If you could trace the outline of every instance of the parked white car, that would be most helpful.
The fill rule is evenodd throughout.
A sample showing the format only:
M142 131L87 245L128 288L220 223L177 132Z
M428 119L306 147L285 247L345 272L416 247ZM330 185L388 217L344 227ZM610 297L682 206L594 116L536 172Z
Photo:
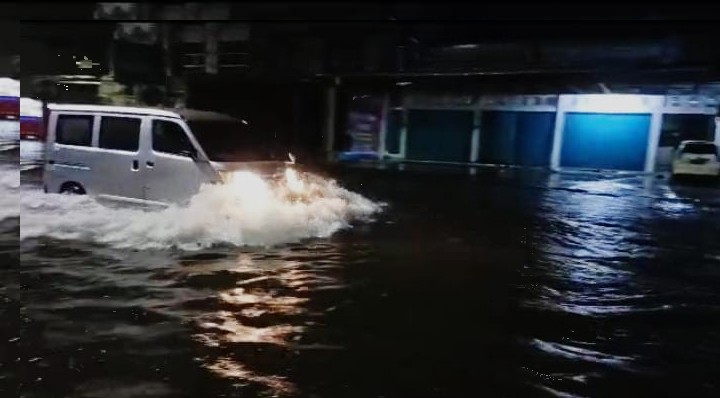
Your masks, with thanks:
M672 171L673 176L691 175L710 176L720 176L720 153L716 144L710 141L683 141L677 149L673 160Z

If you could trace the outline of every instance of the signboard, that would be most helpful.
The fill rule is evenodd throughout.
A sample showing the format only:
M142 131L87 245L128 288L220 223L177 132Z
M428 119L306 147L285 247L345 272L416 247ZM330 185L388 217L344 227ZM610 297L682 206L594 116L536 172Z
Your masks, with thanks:
M510 110L515 110L517 111L530 110L555 111L558 103L558 95L511 95L503 96L491 95L481 97L479 103L481 109Z
M374 155L376 158L379 150L383 119L383 101L382 97L370 96L364 95L352 97L347 122L347 135L350 141L347 151L352 153Z
M448 107L471 107L477 102L477 95L440 94L432 94L414 93L407 96L406 99L405 106L412 108L419 108Z
M663 113L688 114L699 114L714 115L717 113L720 102L720 97L709 95L669 95L665 97Z

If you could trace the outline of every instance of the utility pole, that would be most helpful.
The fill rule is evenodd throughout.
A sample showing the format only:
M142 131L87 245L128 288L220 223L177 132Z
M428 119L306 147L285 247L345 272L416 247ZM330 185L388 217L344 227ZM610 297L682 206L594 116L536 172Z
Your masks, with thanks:
M207 74L218 74L218 23L207 23L205 26L205 50L206 54L205 61L205 70Z
M331 83L326 89L326 117L323 136L325 145L326 157L328 161L333 161L335 135L336 111L337 87L340 83L340 77L335 77Z
M167 103L172 94L172 80L173 78L171 44L171 24L164 22L160 22L159 26L162 43L165 67L165 90L164 101L165 105L169 105Z

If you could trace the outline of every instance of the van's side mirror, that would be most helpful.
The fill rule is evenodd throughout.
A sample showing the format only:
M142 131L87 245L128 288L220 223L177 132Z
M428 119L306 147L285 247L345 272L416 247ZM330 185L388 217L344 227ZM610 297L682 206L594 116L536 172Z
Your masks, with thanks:
M183 156L184 156L188 157L194 160L198 159L197 158L197 152L193 149L189 150L184 150L179 153Z

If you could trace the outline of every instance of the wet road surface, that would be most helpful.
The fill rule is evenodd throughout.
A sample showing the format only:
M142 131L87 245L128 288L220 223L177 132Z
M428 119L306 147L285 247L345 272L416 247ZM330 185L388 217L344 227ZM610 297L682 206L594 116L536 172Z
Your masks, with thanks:
M670 185L663 180L634 177L602 178L584 175L533 175L509 171L468 176L445 173L408 173L350 170L334 173L342 185L373 200L387 202L388 206L373 222L359 222L326 238L313 238L269 248L216 247L197 251L118 249L90 241L32 237L20 242L20 265L2 267L2 333L0 395L34 397L388 397L543 396L720 396L720 191L716 186ZM10 220L1 234L5 263L11 265L19 224Z

